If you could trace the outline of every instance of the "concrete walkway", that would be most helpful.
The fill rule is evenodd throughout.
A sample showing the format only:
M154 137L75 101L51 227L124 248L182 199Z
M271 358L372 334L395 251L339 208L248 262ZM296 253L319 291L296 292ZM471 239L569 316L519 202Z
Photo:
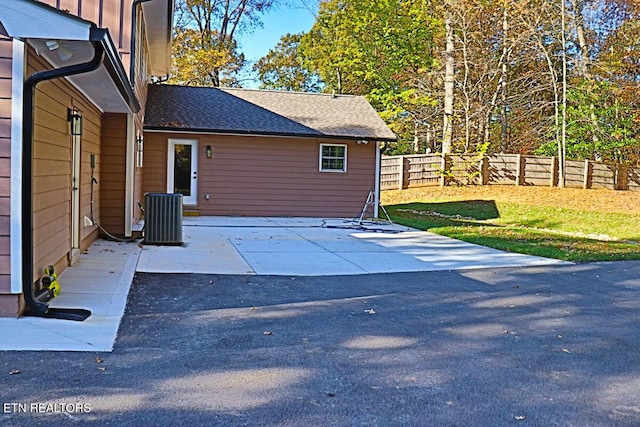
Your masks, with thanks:
M226 217L185 217L183 223L184 247L145 246L140 256L137 272L174 273L286 275L312 276L431 271L549 265L562 263L556 260L500 251L397 225L380 225L372 224L359 227L349 220L313 218L248 218Z
M349 275L506 267L557 265L562 261L499 251L395 225L370 225L360 228L342 220L313 218L276 218L186 217L183 230L185 245L180 247L162 246L145 246L141 249L138 243L95 242L73 267L68 268L60 276L62 291L59 297L51 301L51 307L91 309L92 314L85 322L27 317L18 319L0 318L0 327L4 332L0 337L0 350L107 351L112 350L127 301L127 296L135 272L302 276Z
M62 290L58 297L50 301L50 306L60 308L81 308L90 310L93 314L83 322L32 317L12 318L0 318L0 350L25 350L82 351L111 351L122 319L140 250L137 243L126 244L99 240L94 243L75 265L66 269L59 278Z

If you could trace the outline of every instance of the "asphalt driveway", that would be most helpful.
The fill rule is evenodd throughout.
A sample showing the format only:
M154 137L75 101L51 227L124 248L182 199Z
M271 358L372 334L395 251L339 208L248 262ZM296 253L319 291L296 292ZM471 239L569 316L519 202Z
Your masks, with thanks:
M0 352L0 401L19 403L75 403L90 411L51 413L20 412L4 405L0 425L31 425L268 425L301 426L313 425L590 426L640 425L640 336L639 323L640 262L609 263L515 268L323 277L173 274L137 274L113 353Z

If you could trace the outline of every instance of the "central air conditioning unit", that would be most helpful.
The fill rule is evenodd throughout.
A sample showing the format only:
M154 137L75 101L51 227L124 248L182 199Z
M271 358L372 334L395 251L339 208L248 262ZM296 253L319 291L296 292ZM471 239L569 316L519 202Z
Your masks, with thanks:
M145 221L144 244L157 245L182 245L183 241L182 227L183 207L183 194L147 193L145 196Z

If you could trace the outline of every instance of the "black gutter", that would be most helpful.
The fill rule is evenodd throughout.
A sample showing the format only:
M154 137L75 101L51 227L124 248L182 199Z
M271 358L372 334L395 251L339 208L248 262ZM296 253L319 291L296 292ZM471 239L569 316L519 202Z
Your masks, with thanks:
M22 215L23 219L22 232L22 280L23 294L27 311L32 315L39 316L46 316L49 310L48 304L39 301L34 297L33 288L33 211L33 181L32 177L33 169L33 146L35 90L38 83L49 80L90 72L100 67L105 57L105 50L102 43L92 41L95 50L93 59L88 62L50 70L36 72L27 77L23 85L23 120L22 143Z

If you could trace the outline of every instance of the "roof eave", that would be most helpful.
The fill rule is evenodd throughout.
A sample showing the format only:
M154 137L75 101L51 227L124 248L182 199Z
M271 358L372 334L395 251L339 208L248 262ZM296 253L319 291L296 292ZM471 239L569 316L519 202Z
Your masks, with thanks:
M95 24L35 0L3 0L0 4L0 28L2 33L10 37L25 39L47 39L88 40L91 28Z
M277 136L295 138L318 138L329 139L354 140L365 140L385 142L396 142L397 138L384 137L367 135L337 135L318 133L297 133L277 132L255 131L240 130L218 129L186 128L180 127L144 126L144 131L157 132L188 133L229 135L266 136L272 137Z
M159 76L165 76L170 74L172 35L174 8L174 0L156 0L149 2L143 2L142 7L150 58L149 64L152 75Z

